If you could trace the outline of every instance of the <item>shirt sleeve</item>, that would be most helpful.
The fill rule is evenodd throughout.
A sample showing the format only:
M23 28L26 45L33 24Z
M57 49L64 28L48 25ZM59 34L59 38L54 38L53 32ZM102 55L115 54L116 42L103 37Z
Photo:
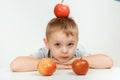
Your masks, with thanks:
M31 55L37 59L41 59L47 57L48 55L48 50L45 46L44 48L41 48L36 52L32 54Z
M86 51L86 50L83 45L79 44L78 45L76 49L75 56L78 57L86 56L90 55L90 53Z

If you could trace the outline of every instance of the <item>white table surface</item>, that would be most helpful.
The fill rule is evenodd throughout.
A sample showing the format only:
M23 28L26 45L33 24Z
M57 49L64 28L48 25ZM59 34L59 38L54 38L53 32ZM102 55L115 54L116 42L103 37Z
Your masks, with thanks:
M120 80L120 68L118 67L114 67L110 69L89 69L86 75L75 75L73 71L71 69L69 70L56 70L54 74L51 76L42 76L41 73L40 75L38 71L26 72L11 72L10 69L1 69L0 72L0 80Z

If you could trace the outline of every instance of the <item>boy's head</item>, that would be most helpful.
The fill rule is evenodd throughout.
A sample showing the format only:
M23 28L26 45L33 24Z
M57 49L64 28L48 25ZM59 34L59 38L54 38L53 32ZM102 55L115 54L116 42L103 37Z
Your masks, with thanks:
M65 62L69 60L74 57L75 50L77 45L78 39L78 28L75 22L72 18L53 18L48 24L46 30L46 38L44 40L45 43L47 48L50 49L50 52L54 58L60 62Z
M49 39L52 33L60 31L64 33L65 33L66 36L71 36L69 35L74 36L76 36L78 39L78 29L77 25L73 19L71 18L54 18L51 20L50 21L47 26L46 31L46 37L49 41Z

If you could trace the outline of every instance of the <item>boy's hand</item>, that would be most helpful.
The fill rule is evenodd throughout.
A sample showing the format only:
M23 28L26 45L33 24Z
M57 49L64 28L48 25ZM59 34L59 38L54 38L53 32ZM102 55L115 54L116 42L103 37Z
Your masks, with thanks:
M62 63L57 60L53 58L52 60L57 64L57 69L71 69L71 67L72 69L71 64L67 64L69 63L68 61L66 65L66 63ZM71 62L71 61L70 60L70 62Z
M61 64L57 64L57 69L71 69L73 67L71 65Z
M62 63L57 60L53 58L53 61L57 64L57 68L60 69L71 69L73 67L71 65L76 58L73 58L66 62Z

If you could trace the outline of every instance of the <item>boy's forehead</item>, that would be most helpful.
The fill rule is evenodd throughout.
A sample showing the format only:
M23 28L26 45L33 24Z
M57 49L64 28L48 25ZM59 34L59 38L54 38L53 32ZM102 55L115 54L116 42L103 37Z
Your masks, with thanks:
M56 36L56 35L69 37L71 36L74 37L78 35L76 34L73 36L72 34L68 33L70 35L66 35L68 34L63 31L59 30L60 31L55 31L48 35L51 36Z
M61 31L55 31L51 33L50 36L52 37L56 37L54 38L59 37L72 37L72 35L67 36L67 34L65 32Z
M77 39L77 37L75 36L69 35L68 37L64 32L60 31L57 31L51 34L50 35L49 40L60 41L65 41L63 40L68 41L73 41Z

